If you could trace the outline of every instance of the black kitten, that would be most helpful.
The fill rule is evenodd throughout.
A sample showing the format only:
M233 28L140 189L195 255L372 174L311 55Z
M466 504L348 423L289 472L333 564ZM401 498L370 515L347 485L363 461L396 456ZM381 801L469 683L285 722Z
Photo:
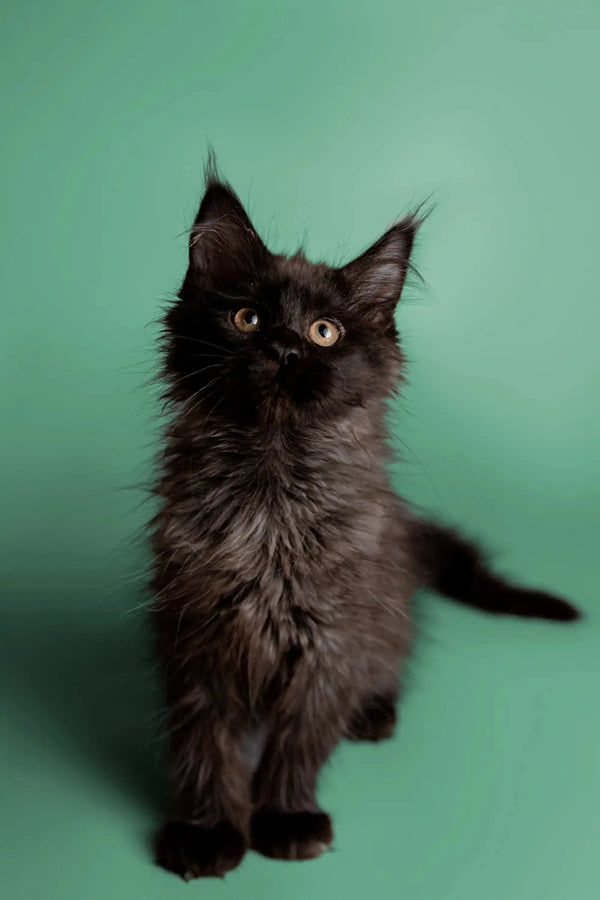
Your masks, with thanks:
M172 410L156 491L162 502L153 523L155 624L170 719L171 809L156 842L157 863L185 878L222 874L238 865L248 847L280 859L306 859L320 855L332 842L332 823L315 798L319 770L341 738L379 740L393 734L399 672L411 644L411 595L424 585L484 611L566 620L578 618L577 609L553 595L512 586L489 569L480 551L450 530L417 517L390 488L385 466L388 454L384 422L386 400L399 381L403 361L393 315L407 272L418 219L410 216L392 227L368 251L340 269L308 262L301 252L290 258L268 252L232 189L209 167L206 191L191 233L189 267L178 298L165 317L164 368Z

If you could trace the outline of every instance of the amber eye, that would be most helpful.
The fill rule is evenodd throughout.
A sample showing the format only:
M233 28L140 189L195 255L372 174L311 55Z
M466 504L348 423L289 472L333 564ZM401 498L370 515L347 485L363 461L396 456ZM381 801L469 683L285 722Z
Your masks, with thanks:
M337 342L341 335L340 329L331 321L326 319L318 319L312 323L309 329L309 335L311 340L318 345L325 347L331 346Z
M240 331L246 333L253 332L259 329L259 317L257 311L252 308L242 308L235 313L233 320L235 327Z

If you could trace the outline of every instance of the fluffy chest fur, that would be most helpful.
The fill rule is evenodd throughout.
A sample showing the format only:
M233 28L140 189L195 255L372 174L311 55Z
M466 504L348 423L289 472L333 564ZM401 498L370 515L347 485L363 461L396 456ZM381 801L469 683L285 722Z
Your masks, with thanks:
M176 621L177 641L187 654L197 654L219 670L237 671L252 702L275 682L281 687L300 664L346 667L358 636L366 647L384 640L385 620L402 614L404 597L396 565L386 551L387 542L397 539L397 502L388 487L383 467L385 447L367 439L369 411L358 407L344 422L320 430L309 442L291 434L268 445L262 433L208 430L190 444L175 427L167 456L168 468L159 489L166 501L156 520L155 542L159 603L162 580L170 601L164 615ZM390 597L385 575L394 588ZM396 545L393 559L400 555Z

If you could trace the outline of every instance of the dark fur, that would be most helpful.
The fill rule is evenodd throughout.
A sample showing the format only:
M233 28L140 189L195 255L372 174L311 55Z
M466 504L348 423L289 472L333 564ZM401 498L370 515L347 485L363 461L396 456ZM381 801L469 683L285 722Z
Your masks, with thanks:
M512 587L489 570L480 552L453 532L419 519L391 489L386 474L385 402L398 383L403 362L393 314L405 280L418 219L410 216L394 226L361 257L340 269L308 262L300 252L290 259L268 252L232 190L209 169L206 192L191 234L189 267L178 298L165 315L165 374L172 411L157 487L161 507L153 522L154 592L153 616L166 688L172 804L155 846L158 863L185 878L223 874L239 863L248 845L270 857L301 860L319 855L332 841L331 821L316 803L317 773L341 738L376 740L392 735L400 669L411 642L410 600L416 590L426 585L459 601L492 612L560 619L576 618L578 612L568 603L545 593ZM344 338L329 349L310 344L305 332L311 321L325 315L344 326ZM260 310L263 326L258 333L242 334L231 324L230 315L245 305Z

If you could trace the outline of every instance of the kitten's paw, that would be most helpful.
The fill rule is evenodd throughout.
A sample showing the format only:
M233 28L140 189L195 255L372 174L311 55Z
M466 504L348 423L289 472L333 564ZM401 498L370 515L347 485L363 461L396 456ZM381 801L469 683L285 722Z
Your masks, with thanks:
M240 862L246 850L246 842L242 833L228 822L224 821L211 828L207 828L184 822L171 821L165 824L157 835L155 842L155 862L165 869L178 875L187 881L201 877L223 877L226 872L235 868Z
M261 809L254 813L251 822L251 847L263 855L272 858L290 860L305 860L318 857L329 848L333 837L333 832L330 818L325 812L284 812L267 809Z
M390 738L394 733L396 722L396 713L395 704L389 698L377 696L368 701L365 705L354 712L347 727L346 736L349 740L362 741L378 741Z

